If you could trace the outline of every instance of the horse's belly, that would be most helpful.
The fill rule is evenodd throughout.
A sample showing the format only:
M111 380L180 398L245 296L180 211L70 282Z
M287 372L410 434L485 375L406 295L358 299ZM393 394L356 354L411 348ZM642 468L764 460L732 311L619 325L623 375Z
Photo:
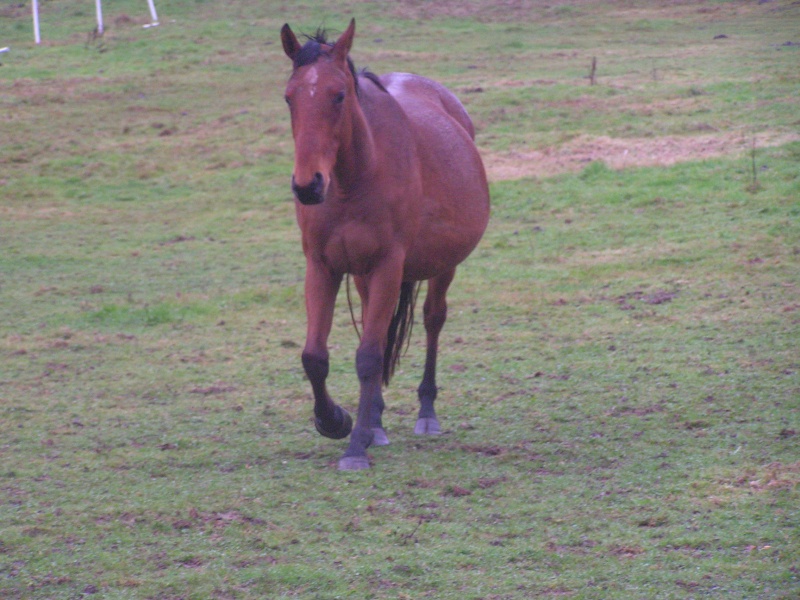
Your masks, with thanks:
M488 224L490 209L489 191L484 168L476 147L467 134L444 115L437 120L430 119L440 124L443 131L431 130L424 141L418 142L422 172L423 201L419 230L409 259L419 265L417 271L438 271L432 277L443 269L450 269L464 260L479 242Z
M404 278L408 280L426 280L453 269L470 255L479 242L485 230L488 219L488 211L479 211L470 222L429 219L423 224L416 243L409 249L406 259Z
M487 227L490 211L489 193L482 164L476 152L465 151L461 155L464 159L457 165L448 165L448 161L443 161L444 168L431 169L427 175L426 195L418 232L407 254L407 270L410 279L427 279L453 268L464 260L476 247Z

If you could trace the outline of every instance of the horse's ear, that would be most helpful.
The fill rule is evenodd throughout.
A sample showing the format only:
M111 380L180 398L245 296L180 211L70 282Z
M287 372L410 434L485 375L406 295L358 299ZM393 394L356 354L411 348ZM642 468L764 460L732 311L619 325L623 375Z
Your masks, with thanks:
M281 38L284 50L286 54L290 59L294 60L295 55L300 51L301 45L297 39L287 22L281 29Z
M343 62L346 60L352 45L355 32L355 20L353 17L347 29L339 38L336 42L333 49L333 53L335 57Z

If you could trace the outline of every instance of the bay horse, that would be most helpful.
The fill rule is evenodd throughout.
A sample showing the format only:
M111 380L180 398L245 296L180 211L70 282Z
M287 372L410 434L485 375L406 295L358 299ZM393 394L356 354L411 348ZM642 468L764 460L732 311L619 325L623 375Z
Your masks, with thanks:
M285 91L295 147L291 184L306 263L305 286L307 336L301 360L313 392L315 427L321 435L338 440L350 435L349 445L337 465L340 470L369 469L368 446L389 444L382 422L384 403L381 384L388 384L413 319L413 306L419 281L429 281L423 309L427 346L424 374L418 392L420 407L415 434L439 434L441 429L434 409L438 339L447 314L446 294L457 267L478 244L488 223L490 208L489 190L483 164L474 143L475 129L460 101L442 85L427 78L405 73L391 73L379 76L366 71L356 72L349 54L355 34L355 19L335 42L328 41L322 30L301 44L287 23L281 30L282 46L294 66ZM325 387L330 365L327 340L332 327L335 301L344 275L352 276L361 300L362 332L356 355L356 371L361 387L355 428L348 412L334 402Z

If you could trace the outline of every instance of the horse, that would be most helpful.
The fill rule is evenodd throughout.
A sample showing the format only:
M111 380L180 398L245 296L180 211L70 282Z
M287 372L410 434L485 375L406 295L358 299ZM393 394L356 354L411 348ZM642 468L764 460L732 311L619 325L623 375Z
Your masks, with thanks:
M355 18L337 40L329 41L324 30L319 30L302 45L287 23L281 29L282 46L293 67L285 91L294 143L294 164L291 185L306 265L305 286L307 333L301 359L314 396L314 425L321 435L334 439L351 438L337 466L342 471L369 469L368 447L389 444L382 422L384 384L388 386L413 321L414 303L421 282L428 281L423 313L427 347L423 376L418 392L420 409L414 431L421 436L442 433L433 404L437 396L436 369L439 336L447 316L446 294L458 266L475 248L487 227L490 211L489 191L484 167L474 142L475 128L460 101L440 83L409 73L390 73L379 76L366 70L357 72L349 55L355 34ZM362 329L355 359L360 392L356 421L331 398L325 385L329 370L328 338L331 331L337 294L344 277L352 277L361 301Z

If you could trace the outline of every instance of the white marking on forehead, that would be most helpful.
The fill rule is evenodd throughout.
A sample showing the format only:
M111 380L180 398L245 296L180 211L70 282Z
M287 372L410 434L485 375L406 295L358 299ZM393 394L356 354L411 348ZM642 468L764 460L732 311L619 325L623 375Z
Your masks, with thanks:
M311 97L314 97L316 89L316 85L319 77L316 66L312 65L307 72L305 76L305 80L309 87L309 92Z

